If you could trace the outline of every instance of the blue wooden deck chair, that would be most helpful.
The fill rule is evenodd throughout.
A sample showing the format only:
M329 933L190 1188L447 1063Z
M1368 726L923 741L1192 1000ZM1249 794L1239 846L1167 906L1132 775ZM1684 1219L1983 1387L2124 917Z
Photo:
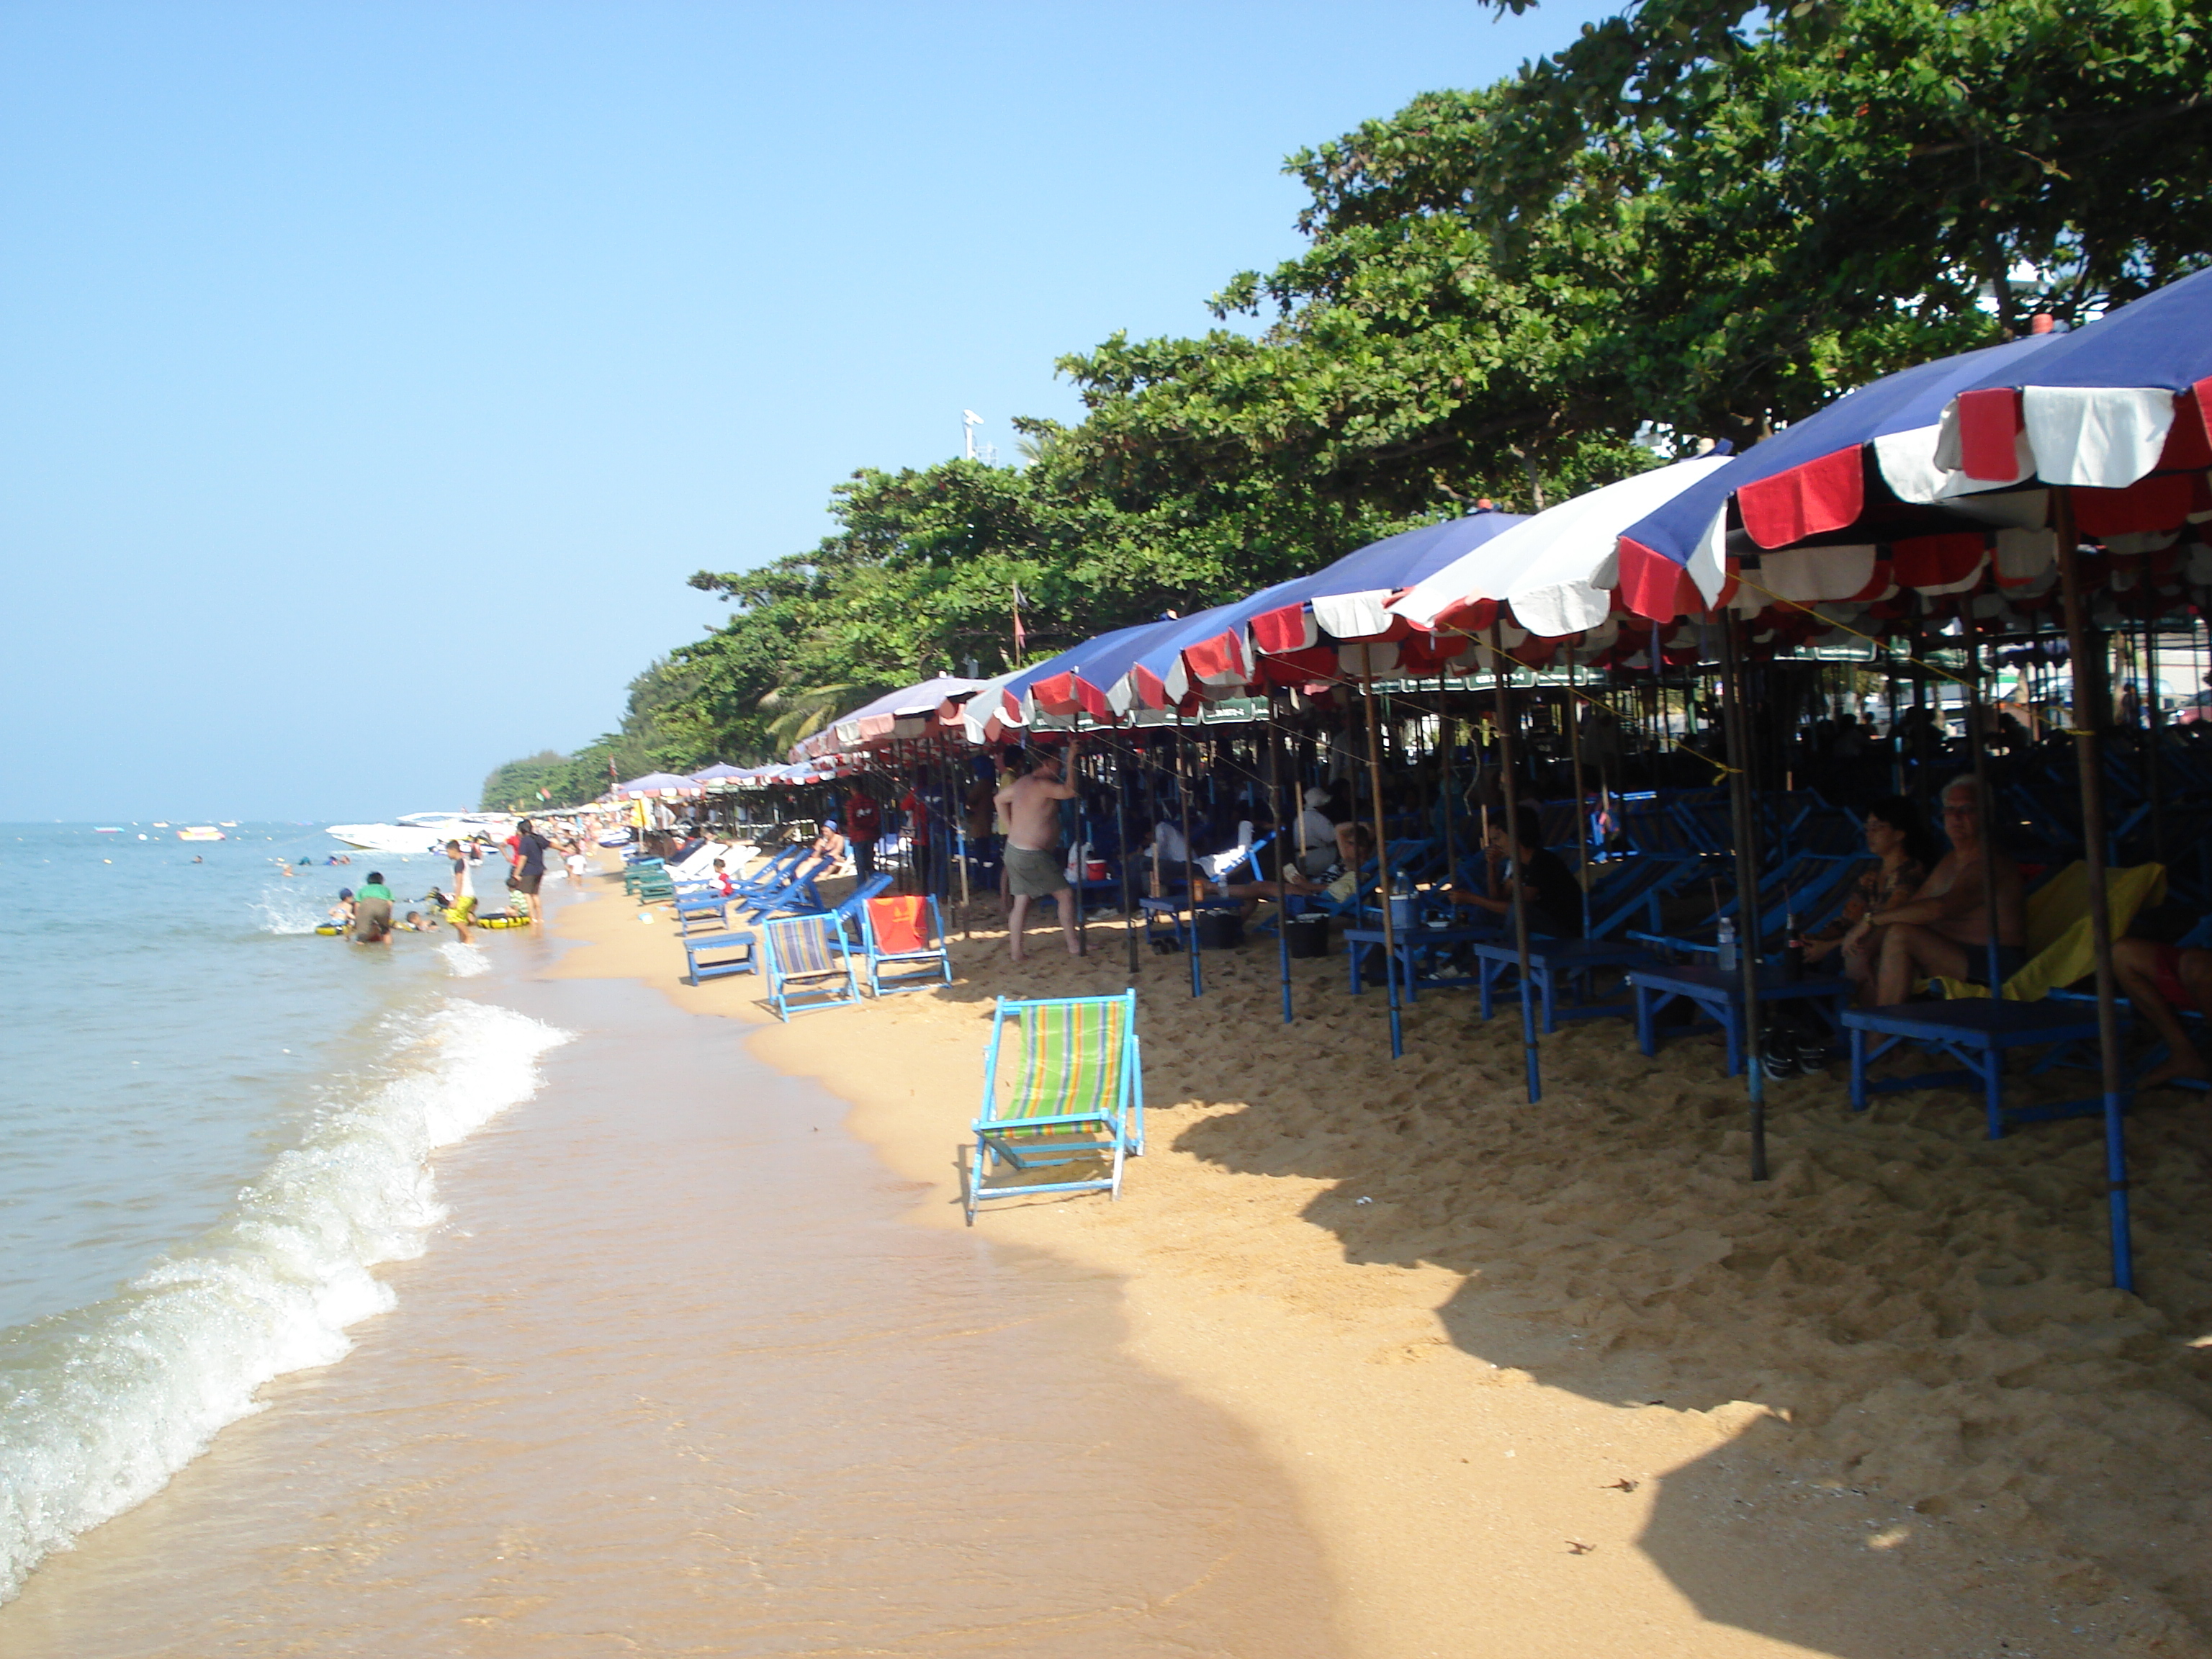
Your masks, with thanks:
M789 867L775 880L748 896L745 903L746 913L756 921L782 911L821 913L828 908L821 902L815 886L816 878L827 872L834 862L827 854L817 854Z
M825 914L770 920L761 925L761 961L768 988L767 1000L780 1018L787 1021L793 1012L805 1012L860 1002L861 996L851 956L836 946L839 923Z
M934 896L871 896L858 908L870 994L878 996L951 982L952 973L938 904Z
M895 880L891 873L881 871L857 884L852 892L827 912L840 923L839 948L847 951L865 950L863 918L867 903L889 890Z
M688 982L696 987L712 978L760 971L757 935L750 931L728 932L704 938L686 938L682 945L686 956Z
M732 884L740 896L751 897L781 886L792 871L805 856L810 849L805 842L794 842L781 849L757 869L734 879Z
M1021 1000L996 999L986 1055L981 1109L973 1126L976 1137L966 1193L967 1220L972 1225L981 1200L996 1197L1103 1189L1117 1199L1125 1161L1145 1150L1140 1049L1135 1029L1136 993L1133 990L1110 996ZM1100 1173L1075 1179L990 1186L990 1173L1001 1163L1024 1172L1079 1162L1104 1165ZM1009 1024L1017 1028L1020 1047L1010 1081L1002 1085L1000 1072L1002 1042Z

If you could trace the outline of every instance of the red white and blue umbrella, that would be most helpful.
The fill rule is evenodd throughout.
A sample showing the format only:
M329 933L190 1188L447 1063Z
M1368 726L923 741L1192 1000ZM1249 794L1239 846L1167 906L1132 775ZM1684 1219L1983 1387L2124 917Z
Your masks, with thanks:
M1937 462L1942 412L1959 390L2043 352L2059 337L2037 336L1917 366L1853 391L1719 467L1620 531L1613 580L1621 607L1659 622L1712 608L1724 597L1729 530L1739 526L1753 550L1795 550L1762 561L1761 586L1793 603L1875 599L1893 584L1938 593L1975 584L1989 550L1982 526L2031 530L2042 526L2045 502L2034 492L1974 495L1964 492L1984 489ZM2019 580L2049 565L2051 554L2038 543L2018 549ZM1848 533L1848 542L1823 546L1819 540ZM1887 568L1877 554L1884 546L1891 551Z
M2030 356L2004 363L1955 390L1942 415L1937 459L1979 487L2034 483L2069 488L2077 526L2091 537L2166 532L2212 511L2204 474L2212 465L2212 270L2179 280L2063 336L2053 337Z
M1465 642L1455 636L1440 642L1392 611L1389 601L1402 590L1524 521L1521 515L1487 509L1398 534L1352 551L1315 573L1271 586L1245 599L1201 614L1140 644L1109 697L1118 713L1135 708L1182 708L1195 698L1236 696L1261 682L1287 684L1412 672L1434 672L1434 658L1460 655Z
M1498 617L1499 606L1510 606L1516 629L1508 645L1517 643L1521 632L1550 638L1602 629L1613 610L1611 575L1615 542L1622 528L1692 489L1731 464L1723 456L1688 459L1600 487L1510 526L1492 539L1434 572L1394 600L1390 609L1413 627L1482 631Z

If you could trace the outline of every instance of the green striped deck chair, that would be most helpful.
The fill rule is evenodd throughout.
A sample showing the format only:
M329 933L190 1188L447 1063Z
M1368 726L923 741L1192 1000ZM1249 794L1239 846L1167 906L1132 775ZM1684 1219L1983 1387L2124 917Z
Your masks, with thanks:
M828 914L770 920L761 924L762 964L768 985L767 999L781 1019L787 1021L792 1013L859 1002L860 992L850 951L846 949L840 921Z
M980 1201L989 1198L1104 1189L1117 1199L1126 1158L1145 1150L1140 1050L1135 1028L1136 995L1133 989L1119 995L1067 999L995 1000L987 1052L981 1112L973 1125L976 1138L967 1188L967 1218L972 1225ZM1002 1164L1023 1174L1081 1163L1097 1173L1064 1180L1022 1180L993 1187L994 1172ZM1002 1053L1008 1026L1018 1032L1018 1054Z

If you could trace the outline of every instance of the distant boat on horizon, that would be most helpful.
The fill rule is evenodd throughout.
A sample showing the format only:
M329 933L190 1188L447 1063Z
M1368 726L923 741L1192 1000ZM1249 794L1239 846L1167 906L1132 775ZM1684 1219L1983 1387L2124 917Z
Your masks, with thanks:
M157 829L164 829L171 827L167 821L155 821L151 827Z
M189 842L219 842L227 839L221 829L211 826L197 826L180 829L176 832L180 840Z
M122 832L120 827L112 826L96 826L94 832L101 834L118 834Z

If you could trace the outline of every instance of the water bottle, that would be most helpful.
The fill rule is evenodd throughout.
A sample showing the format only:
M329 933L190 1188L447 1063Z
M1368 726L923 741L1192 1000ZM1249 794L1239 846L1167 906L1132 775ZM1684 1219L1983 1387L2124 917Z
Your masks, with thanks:
M1719 920L1717 943L1717 969L1723 975L1734 973L1736 969L1736 934L1733 917L1724 916Z

